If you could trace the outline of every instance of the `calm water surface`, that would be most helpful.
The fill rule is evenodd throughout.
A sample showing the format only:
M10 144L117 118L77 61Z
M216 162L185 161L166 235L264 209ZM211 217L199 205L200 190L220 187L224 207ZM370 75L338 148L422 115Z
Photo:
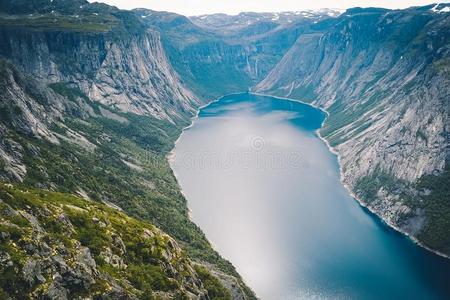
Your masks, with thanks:
M315 133L325 117L321 111L301 103L248 94L229 95L203 109L192 127L185 131L177 144L172 166L187 198L193 219L203 230L216 249L234 264L244 279L260 298L265 299L450 299L450 262L418 247L409 240L385 225L358 205L340 183L337 160Z

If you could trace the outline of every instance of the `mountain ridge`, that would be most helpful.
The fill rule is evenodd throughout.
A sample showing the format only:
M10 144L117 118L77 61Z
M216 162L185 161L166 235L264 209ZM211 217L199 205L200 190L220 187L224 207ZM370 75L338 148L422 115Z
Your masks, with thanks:
M177 14L140 9L125 11L103 4L80 1L9 0L0 4L0 179L14 184L0 187L1 203L11 203L8 194L27 198L27 188L39 199L39 208L65 199L88 206L98 203L100 211L118 207L135 222L146 222L166 232L186 255L198 281L194 295L214 298L251 299L255 297L231 264L214 251L201 230L190 221L186 202L166 159L180 133L201 105L224 94L250 90L307 101L328 110L330 114L320 134L340 153L344 181L362 202L384 220L416 238L428 247L449 254L448 158L449 154L448 90L449 16L446 11L447 3L401 10L351 9L338 16L319 15L312 18L272 20L276 15L252 14L239 17L262 18L248 27L220 21L214 28ZM1 235L10 245L29 239L28 235L13 235L12 222L27 233L31 225L21 219L11 221L9 215L1 215ZM35 275L32 288L41 291L51 284L70 296L74 291L61 285L60 278ZM29 268L23 259L9 264L13 248L1 249L0 258L9 263L0 268L2 274ZM161 294L157 287L147 287L149 296L171 295L192 296L181 280L181 285L171 286ZM125 278L117 265L103 271L129 287L130 278ZM102 244L104 255L90 255L98 266L109 260L108 244ZM14 295L20 291L0 280L2 296ZM77 237L81 247L94 251L89 239ZM134 286L130 295L141 295L143 290ZM15 211L29 211L23 202ZM92 219L78 228L90 228ZM52 193L52 201L40 194ZM172 276L163 272L163 281ZM55 217L47 221L59 223ZM41 217L32 210L33 217Z
M178 284L146 286L123 275L119 264L106 269L103 274L119 281L132 289L120 297L127 299L141 298L162 299L177 297L193 299L223 298L254 299L253 293L245 284L232 265L215 252L202 232L189 218L186 201L180 191L166 158L180 132L200 104L199 100L186 88L166 57L160 38L160 33L142 23L133 12L127 12L102 4L83 4L79 6L70 1L56 0L49 6L41 6L39 1L30 2L10 1L14 10L19 3L25 4L24 13L29 3L36 4L40 11L32 7L32 14L0 15L0 75L0 84L3 88L0 93L1 181L19 183L25 189L39 189L40 193L56 191L61 192L46 203L75 195L89 201L119 208L131 218L151 223L173 237L189 258L197 265L199 289L188 290ZM2 296L17 297L23 292L32 298L34 290L45 290L50 284L54 287L48 297L56 299L64 293L69 298L78 297L78 292L88 296L98 295L101 278L95 275L96 271L87 277L95 285L86 285L73 289L68 278L39 276L39 281L24 285L24 289L17 289L1 281ZM1 267L1 273L18 284L24 280L28 264L26 260L19 260ZM75 236L82 248L96 254L91 256L96 265L102 265L110 257L98 253L107 251L107 243L94 250L88 239ZM8 237L4 243L11 244L29 238L24 235L16 236L17 240L10 240L11 226L0 229ZM55 261L49 261L45 257L36 257L52 267L45 272L58 268ZM13 249L0 250L2 255L11 256ZM19 271L19 277L8 277L11 271ZM170 271L159 276L170 281ZM49 236L50 241L57 243L57 237ZM1 215L1 222L7 222L7 216ZM59 223L53 215L48 221ZM19 210L29 209L20 203ZM7 196L4 192L0 198L5 201Z
M434 231L442 230L443 235L450 230L445 225L447 207L444 198L439 224L430 225L426 215L435 217L436 213L430 211L420 191L421 176L442 174L448 163L448 113L447 64L439 61L445 58L449 41L447 32L449 16L431 11L413 8L408 10L394 11L352 10L353 15L343 14L338 20L336 28L304 35L264 80L255 87L255 91L306 100L327 109L330 115L321 131L322 135L340 155L344 181L367 206L389 223L427 244L436 242L432 236L421 236L420 232L429 226L436 226ZM448 253L447 239L442 238L440 251Z

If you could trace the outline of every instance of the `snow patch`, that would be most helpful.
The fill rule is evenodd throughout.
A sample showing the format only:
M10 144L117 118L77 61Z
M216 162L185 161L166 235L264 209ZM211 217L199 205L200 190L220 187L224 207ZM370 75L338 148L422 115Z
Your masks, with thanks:
M450 12L450 6L446 6L441 8L438 8L442 5L440 4L436 4L435 6L430 9L432 11L436 13L445 13Z

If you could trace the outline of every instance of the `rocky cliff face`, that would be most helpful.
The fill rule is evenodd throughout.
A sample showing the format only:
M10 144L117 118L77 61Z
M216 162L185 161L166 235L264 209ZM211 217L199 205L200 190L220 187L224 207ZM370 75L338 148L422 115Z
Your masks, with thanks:
M194 95L183 86L168 61L161 44L159 33L146 27L131 13L125 13L111 7L97 4L90 5L84 0L73 7L74 2L66 3L58 0L51 4L34 1L15 3L15 8L5 6L5 12L27 10L28 14L3 14L0 20L0 33L1 83L4 88L0 96L3 119L2 136L5 137L0 148L7 172L0 176L22 180L26 173L26 168L21 157L24 151L16 146L10 138L6 138L9 129L31 136L41 138L58 145L61 139L49 128L55 122L64 123L64 117L78 117L84 119L95 116L127 121L113 112L123 112L150 116L182 125L193 114L199 102ZM83 134L73 133L69 140L75 140L83 141Z
M392 225L412 235L431 248L450 254L450 208L448 199L449 147L450 10L448 5L436 5L399 11L376 9L351 9L339 17L332 11L276 14L244 14L234 17L219 15L189 19L175 14L140 10L126 12L103 4L64 0L0 1L0 180L20 183L20 187L0 185L0 254L2 278L13 278L0 282L0 296L64 298L110 295L114 298L133 298L148 295L164 298L183 296L194 298L251 299L255 298L231 265L215 252L199 228L189 220L186 202L166 161L166 155L200 103L226 93L241 92L256 84L256 91L308 101L327 109L330 114L321 133L340 155L343 180L364 204ZM102 233L97 241L90 232L95 229ZM129 221L127 229L117 219ZM123 213L152 224L137 221Z
M249 58L250 47L228 43L215 33L209 32L194 24L186 17L171 13L157 12L146 10L136 10L135 13L149 26L157 27L162 33L164 46L172 64L183 79L205 102L224 94L248 89L258 72L254 61Z
M156 297L160 299L172 299L176 297L184 297L188 299L208 299L208 293L203 283L208 283L205 273L188 258L176 241L150 224L133 219L121 212L98 203L91 202L69 195L31 190L22 190L15 186L1 184L0 189L0 265L1 284L0 293L2 299L20 298L55 299L79 299L83 298L120 299L141 299L147 297Z
M193 89L203 99L208 100L229 93L245 91L265 77L281 58L288 49L293 45L300 33L319 20L330 17L331 11L276 14L247 13L236 16L216 15L187 18L176 14L139 9L134 12L149 26L154 26L161 31L165 48L172 64L187 85Z
M420 234L438 217L442 222L433 229L437 232L450 232L450 227L441 224L448 216L434 214L422 196L417 184L422 176L430 174L442 174L449 159L449 133L450 66L448 58L450 53L450 14L435 12L431 6L400 11L392 11L377 9L353 9L346 12L329 26L318 23L317 29L301 36L272 72L255 87L255 91L304 100L325 108L330 115L320 133L340 155L343 182L360 197L361 201L390 224L426 243L431 238ZM439 245L431 245L444 253L450 253L448 238L444 238ZM448 198L441 209L448 210Z
M195 299L221 298L254 299L254 294L245 285L233 266L214 251L202 232L189 218L186 202L166 160L166 155L200 102L186 87L168 61L161 43L160 33L150 28L132 13L101 4L90 4L86 1L56 0L52 1L36 0L31 1L11 0L0 2L0 179L15 184L0 187L0 225L1 237L0 298L27 298L72 299L90 297L117 299L155 298L160 299L186 298ZM106 205L121 211L117 216ZM142 228L136 232L127 231Z
M0 84L2 91L0 94L0 109L1 113L0 130L1 141L0 148L0 156L2 159L2 171L0 178L4 179L22 180L25 176L27 171L26 167L23 163L23 158L24 148L18 143L17 143L11 133L16 132L31 136L35 136L41 139L46 139L50 142L54 143L58 142L54 134L49 130L49 126L56 118L61 117L66 108L64 99L50 89L31 78L25 76L7 61L0 59Z
M197 103L195 96L181 84L180 80L168 61L161 45L159 33L146 28L136 20L133 14L111 9L105 13L101 8L90 8L87 4L84 10L81 5L75 15L65 15L56 7L49 13L37 13L33 15L14 15L3 18L0 33L0 54L28 74L32 74L42 82L49 83L66 82L78 88L91 99L121 111L152 115L160 119L166 119L174 121L184 118L192 114Z

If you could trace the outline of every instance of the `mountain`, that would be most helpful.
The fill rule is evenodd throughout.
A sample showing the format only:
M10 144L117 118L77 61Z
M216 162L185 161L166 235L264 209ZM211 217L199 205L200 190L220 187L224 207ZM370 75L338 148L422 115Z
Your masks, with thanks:
M1 41L0 55L22 68L24 72L34 75L43 82L52 83L66 82L72 84L95 101L116 108L121 111L152 115L160 119L181 119L192 113L197 100L192 93L181 84L178 77L171 67L161 46L159 33L146 28L132 13L112 8L104 9L104 5L88 4L77 6L77 11L67 10L62 1L54 1L51 6L46 7L27 15L8 15L2 18L0 37Z
M253 35L267 32L279 26L287 26L293 23L308 22L316 22L331 17L336 17L340 15L342 11L330 9L320 9L318 10L309 10L290 12L291 11L276 13L264 13L244 12L236 15L218 14L203 15L191 17L193 23L209 31L219 32L224 35L238 35L244 33Z
M155 27L161 32L163 44L170 61L177 72L183 80L200 98L209 100L228 93L246 91L265 77L294 43L302 32L308 29L315 22L338 13L330 10L315 13L305 12L277 14L278 20L275 14L253 13L243 13L236 16L216 15L187 18L173 13L159 12L139 8L135 12L148 26Z
M326 109L329 115L320 133L339 155L343 181L356 195L362 203L390 224L417 239L428 247L450 255L450 203L448 197L448 185L449 146L450 52L450 14L444 12L450 5L432 5L403 10L367 9L349 9L329 25L319 21L316 29L302 35L269 75L253 89L258 92L303 100Z
M188 18L177 14L141 9L126 11L107 5L79 0L8 0L0 2L0 162L0 185L0 298L65 298L256 299L231 264L214 250L200 229L190 220L187 205L166 158L174 143L200 106L224 94L248 90L305 101L326 109L329 115L320 134L339 155L343 181L360 202L391 225L410 235L428 248L446 255L450 254L449 150L450 4L438 4L401 10L352 8L342 13L331 10L277 13L243 13L236 16L214 15Z
M3 210L0 218L2 241L0 252L2 258L0 290L1 298L46 297L52 299L101 296L108 299L108 290L114 299L153 298L221 298L251 299L255 296L245 285L233 266L214 251L202 232L189 218L186 202L166 159L183 127L188 125L200 102L176 73L166 55L159 32L147 26L133 13L98 3L90 4L86 1L27 1L11 0L1 2L0 30L0 179L14 185L2 187L0 195ZM149 228L160 239L166 258L145 248L145 242L130 238L131 231L112 221L126 218L137 228ZM125 249L117 249L111 236L113 232L124 241ZM97 218L107 225L105 236L100 229L97 237L93 232L101 225L91 218ZM61 237L61 231L72 228L67 237ZM108 206L121 210L120 214L111 211ZM142 252L136 253L134 249L142 247ZM59 256L52 258L56 250ZM79 210L81 215L73 216Z
M1 226L1 287L0 294L3 300L13 295L17 299L33 298L46 299L73 299L77 298L144 299L148 293L164 299L179 297L187 297L193 299L207 299L208 289L225 298L231 296L205 268L192 262L174 240L151 224L131 218L122 212L97 202L88 201L74 196L51 192L25 189L19 186L1 184L0 188Z

